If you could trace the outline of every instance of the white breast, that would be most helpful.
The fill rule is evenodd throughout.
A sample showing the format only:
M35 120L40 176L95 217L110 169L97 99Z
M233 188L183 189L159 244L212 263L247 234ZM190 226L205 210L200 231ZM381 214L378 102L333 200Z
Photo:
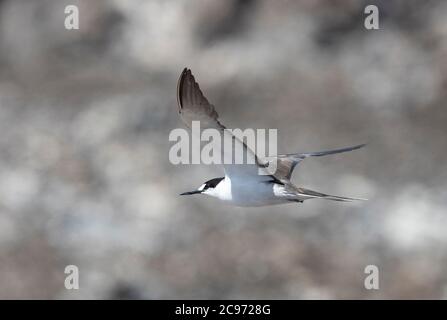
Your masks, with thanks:
M225 177L214 189L207 194L218 198L224 201L228 201L237 206L263 206L271 204L275 204L287 201L280 197L280 191L277 185L256 180L240 178L236 178L230 179L229 177Z

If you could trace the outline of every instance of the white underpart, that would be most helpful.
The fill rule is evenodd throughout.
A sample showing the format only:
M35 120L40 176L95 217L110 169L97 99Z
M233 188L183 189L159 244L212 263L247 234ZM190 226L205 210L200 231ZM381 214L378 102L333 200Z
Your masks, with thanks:
M215 197L221 200L230 202L234 205L239 206L262 206L286 202L289 201L284 197L288 196L284 192L284 188L280 185L265 182L258 179L250 179L246 177L235 178L234 177L230 179L227 175L216 187L205 190L203 193L210 196Z

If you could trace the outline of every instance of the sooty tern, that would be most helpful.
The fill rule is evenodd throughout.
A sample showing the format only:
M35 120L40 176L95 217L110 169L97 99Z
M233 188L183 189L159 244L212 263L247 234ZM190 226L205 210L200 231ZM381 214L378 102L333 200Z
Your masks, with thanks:
M330 195L295 186L290 180L294 167L306 158L322 156L350 151L362 148L365 144L344 148L317 152L276 155L276 170L274 174L270 174L266 170L265 174L259 174L260 171L265 170L273 159L259 159L253 151L242 141L232 136L233 142L241 144L247 158L253 160L251 165L247 163L241 164L224 164L225 177L215 178L207 181L194 191L182 193L182 195L205 194L230 203L236 206L262 206L295 202L301 203L305 200L317 198L338 201L366 200L362 199ZM201 128L213 128L218 130L223 134L230 134L218 120L218 115L213 105L208 102L207 98L203 94L190 69L185 68L178 79L177 94L179 113L183 122L190 128L192 121L200 121Z

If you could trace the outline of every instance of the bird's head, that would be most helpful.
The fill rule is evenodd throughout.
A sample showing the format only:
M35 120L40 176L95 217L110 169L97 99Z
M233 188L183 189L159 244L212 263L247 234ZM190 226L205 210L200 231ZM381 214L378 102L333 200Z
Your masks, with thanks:
M207 181L200 186L197 190L182 193L179 195L185 195L202 194L206 194L212 196L216 196L215 193L215 189L218 184L225 178L222 177L220 178L215 178Z

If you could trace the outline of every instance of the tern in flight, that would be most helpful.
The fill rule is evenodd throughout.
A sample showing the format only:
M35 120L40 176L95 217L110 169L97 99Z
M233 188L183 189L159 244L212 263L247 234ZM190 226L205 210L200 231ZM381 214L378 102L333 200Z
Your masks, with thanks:
M204 183L196 190L182 193L182 195L204 194L224 201L236 206L254 207L290 203L301 203L305 200L317 198L338 201L366 200L364 199L330 195L295 186L290 180L294 168L305 158L322 156L352 151L361 148L364 144L338 149L316 152L278 155L273 159L259 159L255 153L242 141L232 136L233 142L240 143L247 157L253 164L244 163L240 164L223 164L225 176L209 180ZM219 130L222 134L229 134L225 127L219 122L218 115L214 107L203 94L190 69L185 68L181 74L178 81L177 92L178 110L183 122L190 128L193 121L200 121L201 129L212 128ZM276 160L276 171L272 174L266 170L272 160ZM258 174L264 170L264 174Z

